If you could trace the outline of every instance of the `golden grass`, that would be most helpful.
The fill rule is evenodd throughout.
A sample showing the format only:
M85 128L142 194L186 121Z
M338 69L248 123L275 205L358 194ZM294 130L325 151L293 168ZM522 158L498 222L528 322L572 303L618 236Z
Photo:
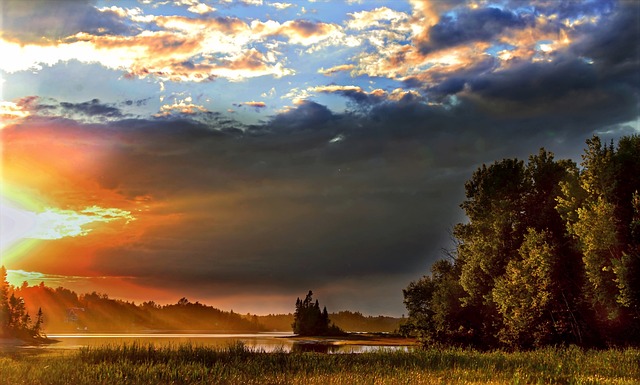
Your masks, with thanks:
M504 352L482 352L462 350L431 350L408 352L386 351L355 354L337 354L265 352L251 350L238 343L223 349L187 345L161 347L139 344L129 344L43 354L12 353L0 355L0 384L25 385L49 384L54 385L112 384L116 385L189 384L350 384L600 384L640 384L640 349L594 351L575 348L561 349L547 349L531 352L508 353Z

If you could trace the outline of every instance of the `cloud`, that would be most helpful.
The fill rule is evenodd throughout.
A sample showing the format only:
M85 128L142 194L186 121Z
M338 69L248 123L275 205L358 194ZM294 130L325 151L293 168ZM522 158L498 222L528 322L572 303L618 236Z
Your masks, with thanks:
M24 108L24 106L14 102L0 101L0 129L1 129L15 121L24 119L30 114L28 110Z
M95 8L90 0L61 0L53 2L45 0L32 0L28 1L14 0L7 0L2 2L3 35L4 39L17 40L24 42L35 42L43 38L53 41L81 32L97 35L129 35L136 34L139 30L125 21L115 12L109 9L102 11Z
M319 69L318 72L326 76L330 76L336 73L344 71L349 71L354 69L356 67L352 64L342 64L344 65L339 65L325 69L323 68Z
M401 290L409 280L418 278L449 243L446 229L463 218L459 205L464 195L464 182L480 164L515 156L523 159L543 146L562 157L578 160L585 140L597 131L612 136L637 130L639 81L637 3L600 6L595 3L536 2L536 14L510 1L497 10L487 9L482 1L475 10L460 2L414 1L410 18L380 10L359 14L371 27L347 27L359 17L349 16L341 26L313 21L249 22L230 17L153 17L154 29L128 36L78 34L49 51L46 44L29 44L8 53L20 63L42 63L29 57L30 48L52 53L51 60L74 57L103 62L134 76L193 81L220 79L240 80L255 76L283 76L291 71L280 50L289 43L305 58L306 50L350 36L363 44L353 51L340 51L341 66L323 62L322 75L334 74L344 84L292 84L284 99L294 99L292 105L247 127L182 96L160 107L161 117L125 115L121 103L62 101L44 98L24 98L3 105L11 119L0 132L3 144L4 178L17 181L29 191L46 191L57 207L71 207L76 212L90 206L117 207L137 217L111 242L81 261L99 276L129 277L140 286L180 290L184 295L217 298L262 294L266 298L285 298L313 287L331 294L327 300L337 308L377 309L383 307L402 313ZM77 243L68 243L64 255L48 250L46 261L18 261L26 271L26 263L59 266L87 255ZM364 303L358 294L370 288L373 281L379 303ZM335 108L331 94L347 99L346 109ZM74 44L89 50L85 57L73 51ZM359 74L393 79L360 79ZM97 202L77 205L91 195ZM76 237L65 242L80 242L90 237ZM263 101L244 105L261 108Z
M374 28L379 28L386 24L395 24L395 28L405 29L409 27L405 25L396 25L401 22L407 21L410 17L406 13L395 11L387 7L380 7L369 11L362 11L349 14L351 19L346 22L347 28L357 30L362 30Z
M119 220L125 220L127 223L136 219L131 212L115 208L104 208L96 206L91 206L77 212L72 210L64 210L53 208L48 208L43 212L34 214L34 222L32 228L22 237L27 238L49 240L67 237L87 236L93 229L86 227L94 223L107 223Z
M36 41L0 40L0 48L15 59L0 63L1 69L10 73L28 70L40 70L44 64L49 66L74 59L84 63L98 63L107 68L126 71L128 76L141 78L153 76L164 81L184 81L199 82L210 81L220 77L236 81L252 77L272 75L279 78L293 73L291 69L285 68L283 62L278 60L278 53L267 49L259 51L252 43L268 38L283 36L292 44L312 45L341 33L338 26L301 20L289 21L282 24L275 22L254 22L251 26L238 18L228 17L207 17L189 18L181 16L144 16L139 13L114 7L99 11L86 4L85 6L101 13L107 13L129 25L137 25L134 33L97 33L93 30L83 29L70 31L55 41ZM68 2L65 7L73 8L81 3Z
M559 67L547 62L530 64L536 67L513 68L501 77L469 77L470 90L457 93L457 103L429 103L427 98L414 95L411 89L365 91L357 86L325 85L309 92L328 92L354 99L377 96L383 100L364 111L334 112L326 106L308 99L251 127L220 118L207 122L190 119L191 115L170 116L165 119L120 119L88 124L47 115L38 105L61 105L52 101L39 104L26 100L15 105L32 106L29 117L0 131L4 145L3 157L30 156L35 163L64 167L54 149L63 144L67 155L80 151L105 159L88 168L72 167L74 177L88 182L70 185L59 201L71 201L90 193L118 197L124 204L99 207L142 207L127 230L140 235L99 251L91 259L91 269L104 276L128 276L140 286L177 289L190 296L251 294L280 295L316 287L329 291L331 287L359 287L356 282L376 280L382 275L405 282L425 271L431 260L439 257L439 248L448 245L446 229L462 216L458 206L463 197L463 183L478 165L505 157L526 157L543 145L561 156L576 155L584 139L600 128L625 122L637 115L636 96L608 91L608 99L580 100L569 90L582 84L580 78L593 75L585 69L567 77L577 63L570 60ZM554 109L546 108L544 88L557 84L547 92L556 93L565 104ZM505 108L511 98L534 112L526 118ZM402 313L400 284L384 305ZM589 96L608 90L597 78L586 82ZM357 300L330 297L338 308L354 307ZM520 96L516 88L530 88L541 82L533 97ZM530 78L508 89L509 82L528 73ZM363 311L382 305L369 304ZM51 255L54 264L62 256Z
M278 10L283 10L287 9L291 7L295 7L296 5L291 3L275 2L271 2L266 4L277 9Z
M197 5L193 5L188 8L188 11L199 14L205 14L213 12L217 11L216 10L216 9L206 4L202 3L198 3Z
M61 109L66 113L71 115L76 114L91 117L99 116L105 118L119 118L123 117L122 111L116 107L101 103L99 99L92 99L91 101L78 103L61 102L60 105Z
M640 65L640 47L635 43L640 37L640 31L638 24L640 5L634 2L621 2L614 17L609 18L602 22L597 30L579 37L574 45L568 49L577 57L590 58L601 73L605 74L608 79L626 82L635 87L639 87L639 76L637 70Z
M394 89L391 93L381 89L375 89L368 92L357 86L327 85L329 86L321 86L311 87L306 90L310 92L333 94L337 94L347 98L355 102L361 106L368 106L386 101L403 102L423 100L422 94L414 90L404 90L401 88Z
M281 24L275 21L262 22L254 20L251 24L252 33L266 37L273 37L278 36L285 37L290 43L308 46L314 45L328 39L339 39L344 35L339 25L307 20L290 20Z
M422 53L428 53L438 49L445 48L476 41L488 41L503 33L508 28L522 29L533 22L532 18L528 18L523 15L512 12L508 10L503 10L491 7L474 10L465 10L457 12L455 16L445 16L441 17L438 23L429 28L428 35L428 40L420 42L419 48Z
M21 120L33 114L43 116L59 116L85 122L94 122L110 120L121 119L127 116L117 107L111 104L103 103L98 99L93 99L89 101L76 103L68 102L58 102L52 99L42 98L34 96L31 96L22 98L16 102L7 102L3 103L9 110L6 114L15 121Z
M194 104L191 97L187 97L181 100L176 99L173 104L166 104L161 106L159 112L154 116L161 117L165 117L170 116L175 114L182 115L192 115L209 112L204 106L200 105Z
M267 127L259 127L263 132L265 129L269 131L275 130L279 132L299 132L312 130L337 118L327 107L312 101L303 100L299 102L298 106L275 116Z
M244 105L256 108L257 109L265 108L267 103L255 101L250 101L248 102L241 103Z

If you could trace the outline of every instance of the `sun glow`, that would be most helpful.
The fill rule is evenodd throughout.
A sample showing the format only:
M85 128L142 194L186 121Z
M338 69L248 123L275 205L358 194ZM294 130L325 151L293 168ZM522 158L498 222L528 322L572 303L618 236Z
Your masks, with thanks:
M1 129L18 120L26 118L30 113L21 106L15 103L6 101L0 101L0 129Z
M27 233L25 237L30 238L49 240L67 237L85 236L93 230L85 226L98 222L106 223L118 220L126 220L128 223L135 219L129 211L112 208L107 209L96 206L91 206L79 212L71 210L64 210L49 208L43 212L36 214L36 220L35 225L31 232Z
M69 237L87 236L93 229L89 226L99 223L107 223L120 220L124 220L128 223L136 219L131 212L115 208L104 208L97 206L88 207L80 211L47 208L41 212L36 212L20 208L4 199L0 204L0 254L6 258L20 254L31 248L34 240L54 240Z

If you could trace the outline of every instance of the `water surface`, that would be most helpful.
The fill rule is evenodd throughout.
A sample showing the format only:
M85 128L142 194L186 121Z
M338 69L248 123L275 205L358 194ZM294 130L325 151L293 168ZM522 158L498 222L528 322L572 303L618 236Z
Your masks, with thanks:
M297 341L286 338L292 336L292 333L280 332L267 332L263 333L246 333L230 334L208 333L137 333L133 334L123 333L80 333L48 334L50 338L61 342L41 347L30 347L36 349L77 349L81 347L93 347L109 345L114 346L135 343L147 344L151 343L157 346L176 346L187 343L199 346L205 346L221 348L225 348L240 341L248 348L253 350L269 352L277 351L294 352L310 351L328 353L359 353L380 350L408 350L408 346L383 346L374 344L342 345L335 345L321 342Z

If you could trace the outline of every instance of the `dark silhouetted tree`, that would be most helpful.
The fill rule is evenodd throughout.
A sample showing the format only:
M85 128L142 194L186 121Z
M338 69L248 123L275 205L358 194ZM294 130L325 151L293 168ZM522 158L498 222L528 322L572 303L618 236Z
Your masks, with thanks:
M7 273L5 267L1 265L0 270L0 336L8 335L9 319L9 285L7 279Z
M334 325L330 324L329 316L326 307L321 311L318 300L313 301L313 292L309 291L304 300L297 299L292 326L294 333L303 336L317 336L342 333L342 331Z
M18 338L32 341L42 336L42 327L44 317L41 308L38 312L36 321L33 324L23 298L15 295L16 288L10 286L7 280L7 271L3 265L0 269L0 337L5 337ZM21 288L23 290L27 287L24 283Z

